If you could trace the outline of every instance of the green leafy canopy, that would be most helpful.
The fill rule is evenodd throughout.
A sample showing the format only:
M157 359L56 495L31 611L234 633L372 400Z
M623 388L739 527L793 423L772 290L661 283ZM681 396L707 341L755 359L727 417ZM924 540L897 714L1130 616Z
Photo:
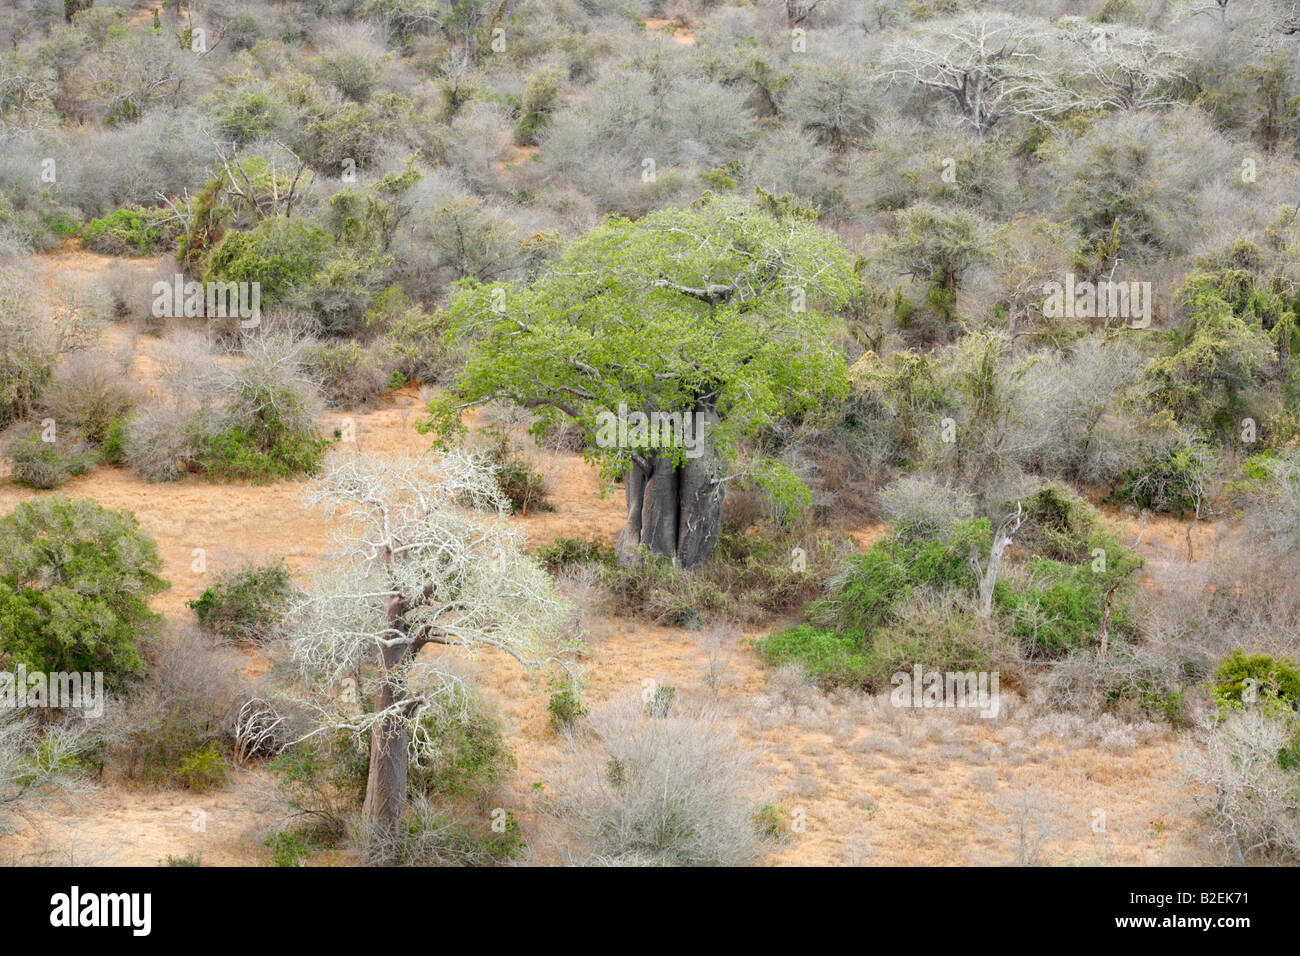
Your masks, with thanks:
M844 357L832 341L837 324L833 313L861 291L851 259L835 237L821 230L798 210L770 201L763 206L707 195L689 208L656 212L636 221L613 217L570 246L545 273L530 284L465 282L449 308L449 335L468 349L468 360L452 390L432 403L420 430L436 432L443 441L463 430L459 412L469 405L500 398L535 410L539 418L533 433L540 437L563 415L595 432L601 412L628 410L679 412L716 408L720 422L710 435L725 457L740 435L751 434L780 415L804 411L848 389ZM586 453L608 479L621 475L632 464L632 449L591 447Z

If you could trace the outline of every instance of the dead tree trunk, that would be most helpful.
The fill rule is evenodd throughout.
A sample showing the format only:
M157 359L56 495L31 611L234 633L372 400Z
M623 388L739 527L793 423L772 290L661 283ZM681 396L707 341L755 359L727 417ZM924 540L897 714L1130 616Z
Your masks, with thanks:
M980 607L980 612L986 617L991 615L995 586L1003 554L1021 525L1023 518L1022 507L1018 502L1017 511L1003 519L995 534L990 553L987 568L981 566L978 554L973 547L970 559L977 578Z
M709 435L718 420L717 412L708 407L689 417L688 428L700 454L675 465L671 454L644 455L625 477L627 520L618 544L619 560L628 561L641 548L670 559L677 567L688 568L707 560L716 546L720 531L724 493L724 464Z

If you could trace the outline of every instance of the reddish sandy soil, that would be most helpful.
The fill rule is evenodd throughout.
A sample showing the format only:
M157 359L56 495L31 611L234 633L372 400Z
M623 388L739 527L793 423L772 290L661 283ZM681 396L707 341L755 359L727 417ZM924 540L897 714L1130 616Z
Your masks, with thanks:
M1053 863L1204 861L1177 759L1178 740L1161 729L1135 739L1091 733L1016 716L1013 700L996 721L936 711L899 711L866 697L831 699L807 691L790 701L775 695L757 655L741 639L733 640L710 659L699 632L613 617L591 612L586 697L590 706L640 691L647 678L673 685L684 698L713 698L735 722L767 773L767 794L797 830L767 861L774 864L950 865L1006 862L1016 855L1015 801L1027 796L1036 804L1030 831L1051 830L1043 857ZM329 523L321 514L302 508L303 483L288 481L269 486L211 484L196 476L172 484L150 484L122 469L103 467L62 487L61 493L131 510L157 540L172 587L156 599L155 608L176 624L194 620L186 606L221 569L282 555L296 574L313 571L328 560ZM46 850L86 862L151 865L171 856L200 853L206 864L257 865L269 861L261 842L274 815L264 769L239 770L228 787L211 794L150 790L111 783L0 844L0 856ZM519 768L499 800L519 817L531 842L544 847L547 827L537 811L538 787L560 749L547 724L546 694L509 661L483 654L474 663L508 725ZM536 451L537 463L551 480L556 511L515 519L534 545L561 535L614 537L623 517L617 496L601 497L599 477L576 455ZM346 418L354 418L359 449L379 454L423 450L427 442L413 427L424 403L414 387L394 392L370 409L325 414L320 425L327 435ZM51 278L92 278L114 261L66 249L32 261ZM1184 527L1174 521L1147 523L1140 550L1153 561L1182 560ZM103 343L116 348L134 346L133 375L146 382L161 342L117 326L106 329ZM0 471L0 514L39 493L14 485ZM1213 527L1203 523L1196 531L1198 558L1213 544ZM1116 514L1117 529L1131 542L1138 536L1137 520ZM192 572L195 548L206 553L206 575ZM881 529L867 526L854 535L865 548ZM249 651L250 670L263 664ZM1104 813L1104 833L1092 829Z

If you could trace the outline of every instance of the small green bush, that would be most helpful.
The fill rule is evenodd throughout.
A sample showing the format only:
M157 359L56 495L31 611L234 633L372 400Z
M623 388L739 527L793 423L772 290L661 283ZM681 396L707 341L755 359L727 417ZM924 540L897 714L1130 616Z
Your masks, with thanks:
M537 471L528 459L513 450L509 435L499 428L491 427L483 430L483 453L488 462L495 467L498 484L502 493L511 503L516 513L525 515L532 511L555 511L554 507L548 500L549 491L547 479Z
M1123 471L1116 479L1109 496L1110 501L1128 501L1155 512L1168 512L1177 514L1181 518L1186 512L1196 512L1197 496L1205 481L1208 450L1199 445L1176 448L1146 459L1134 467Z
M148 256L155 255L170 247L180 232L174 229L169 230L155 223L160 219L159 211L136 207L118 209L106 217L89 221L82 230L82 246L102 254L116 256Z
M207 259L203 273L203 281L260 282L261 307L265 307L310 282L322 268L331 244L330 234L307 220L276 216L265 220L248 232L229 232L212 250Z
M246 481L263 484L279 479L315 474L319 468L329 441L308 435L283 436L268 448L266 436L244 428L233 427L213 433L196 435L197 458L210 481Z
M206 792L223 784L227 778L228 768L222 749L216 742L212 742L182 759L175 772L180 783L188 789L200 792Z
M677 692L675 686L658 684L647 702L647 713L653 717L667 717L670 711Z
M316 842L313 828L302 827L293 830L279 831L272 834L264 841L264 845L271 851L272 865L279 867L299 867L313 851L328 848Z
M613 567L616 557L614 549L596 537L584 539L561 536L550 543L537 548L536 559L549 571L554 573L568 566L587 564L596 564Z
M104 438L100 448L100 452L105 462L111 465L120 466L125 464L125 453L127 438L127 427L126 420L119 418L111 421L106 428Z
M277 636L295 591L287 568L282 560L271 564L248 568L224 575L196 599L188 602L188 606L194 610L202 627L220 638L236 642L263 643Z
M553 693L549 699L547 708L550 715L548 723L552 730L557 733L561 733L575 726L580 719L588 712L576 692L571 689L565 689Z
M436 759L421 766L410 767L408 789L411 794L443 798L452 797L478 800L484 797L507 778L517 765L504 737L501 723L478 694L468 689L460 689L441 706L430 708L422 719L420 731L439 741Z

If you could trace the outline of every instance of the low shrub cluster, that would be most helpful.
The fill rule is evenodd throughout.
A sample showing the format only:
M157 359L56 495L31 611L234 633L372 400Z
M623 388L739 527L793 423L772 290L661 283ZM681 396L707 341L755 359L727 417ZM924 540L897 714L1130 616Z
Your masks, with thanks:
M958 671L989 670L1002 665L1016 671L1020 660L1057 657L1099 644L1105 620L1109 642L1118 645L1138 635L1131 608L1137 558L1103 529L1090 506L1056 486L1047 486L1022 503L1023 525L993 590L992 614L986 619L975 609L976 560L987 566L994 530L986 518L959 519L934 535L928 521L905 521L861 556L850 558L842 571L829 582L826 595L804 606L805 622L767 637L757 644L770 666L797 661L818 681L878 691L888 686L891 675L919 663L925 670Z
M269 642L281 634L283 622L295 591L287 568L281 560L270 564L247 568L224 574L198 598L188 602L188 606L194 611L202 628L225 641L257 644Z

